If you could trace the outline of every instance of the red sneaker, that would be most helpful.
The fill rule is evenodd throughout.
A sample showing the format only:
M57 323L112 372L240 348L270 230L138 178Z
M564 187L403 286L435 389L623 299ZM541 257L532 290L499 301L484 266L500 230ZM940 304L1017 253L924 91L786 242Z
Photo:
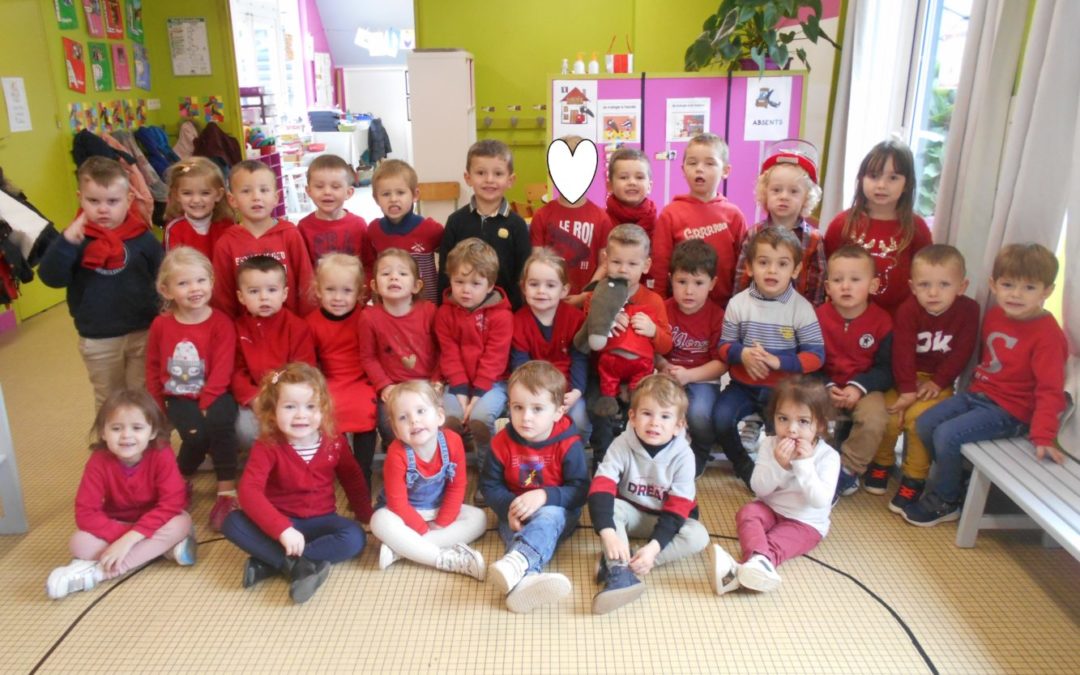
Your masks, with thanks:
M209 525L212 530L219 533L227 516L233 511L238 509L239 505L236 497L227 495L219 495L214 505L211 510L209 518Z

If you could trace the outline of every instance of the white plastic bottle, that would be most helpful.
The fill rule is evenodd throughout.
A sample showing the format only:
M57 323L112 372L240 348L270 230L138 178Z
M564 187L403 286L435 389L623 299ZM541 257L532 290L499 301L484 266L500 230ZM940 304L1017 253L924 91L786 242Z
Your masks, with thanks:
M596 53L594 52L591 57L591 59L588 64L588 74L599 74L600 70L599 64Z
M583 59L584 54L581 52L579 52L573 64L573 74L580 75L586 73L584 60Z

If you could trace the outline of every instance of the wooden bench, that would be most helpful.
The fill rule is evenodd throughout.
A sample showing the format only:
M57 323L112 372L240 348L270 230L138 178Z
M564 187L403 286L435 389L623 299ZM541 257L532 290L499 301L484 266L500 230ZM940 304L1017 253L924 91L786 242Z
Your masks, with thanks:
M1047 535L1070 552L1075 558L1080 559L1080 463L1068 456L1063 466L1048 460L1036 460L1034 447L1025 439L1013 438L965 444L961 453L973 464L974 468L958 528L956 546L967 548L974 547L979 529L1043 529L1045 543ZM995 485L1027 514L985 515L984 511L991 484Z

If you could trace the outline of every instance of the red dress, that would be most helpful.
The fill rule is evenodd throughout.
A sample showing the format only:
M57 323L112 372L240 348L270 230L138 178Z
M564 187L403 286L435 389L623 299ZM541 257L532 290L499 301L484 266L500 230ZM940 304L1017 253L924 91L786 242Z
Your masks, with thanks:
M321 309L309 314L305 319L311 331L320 368L326 378L329 391L334 403L336 429L341 432L365 432L375 429L376 413L376 396L362 365L360 357L358 327L360 312L356 310L344 317L329 316Z

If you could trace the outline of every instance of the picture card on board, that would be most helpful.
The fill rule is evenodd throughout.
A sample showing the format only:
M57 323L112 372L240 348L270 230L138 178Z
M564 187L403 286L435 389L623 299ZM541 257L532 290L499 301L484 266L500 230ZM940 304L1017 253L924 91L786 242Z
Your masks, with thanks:
M575 135L597 142L597 103L598 95L597 82L593 80L554 80L553 84L556 106L552 113L552 128L553 138L559 138L569 135Z
M111 44L113 70L114 72L116 90L127 90L131 89L131 80L130 67L127 50L124 44L121 43Z
M63 44L68 88L79 93L86 93L86 82L85 78L86 70L83 44L63 37Z
M89 42L87 46L90 54L91 69L94 85L94 90L99 92L112 90L112 84L111 61L109 49L107 43Z
M711 102L709 98L669 98L666 103L667 137L668 142L686 142L694 136L709 131L709 123Z
M603 142L626 142L635 143L640 142L640 128L641 108L640 99L601 99L598 106L602 138Z
M62 30L66 30L73 29L78 27L77 11L75 0L54 0L54 5L58 26Z
M781 140L788 137L788 128L791 111L792 81L791 77L767 77L748 79L746 101L744 139L750 141L766 141Z
M90 37L100 38L105 37L105 26L103 13L102 0L83 0L83 4L87 27L87 32Z
M126 7L126 24L128 37L134 41L140 43L144 42L144 32L142 18L142 0L127 0Z
M135 76L135 83L137 87L149 91L151 87L151 72L145 46L138 44L132 44L132 58L134 62Z
M124 37L123 14L120 5L120 0L104 0L105 14L105 26L106 34L109 39L121 39Z

